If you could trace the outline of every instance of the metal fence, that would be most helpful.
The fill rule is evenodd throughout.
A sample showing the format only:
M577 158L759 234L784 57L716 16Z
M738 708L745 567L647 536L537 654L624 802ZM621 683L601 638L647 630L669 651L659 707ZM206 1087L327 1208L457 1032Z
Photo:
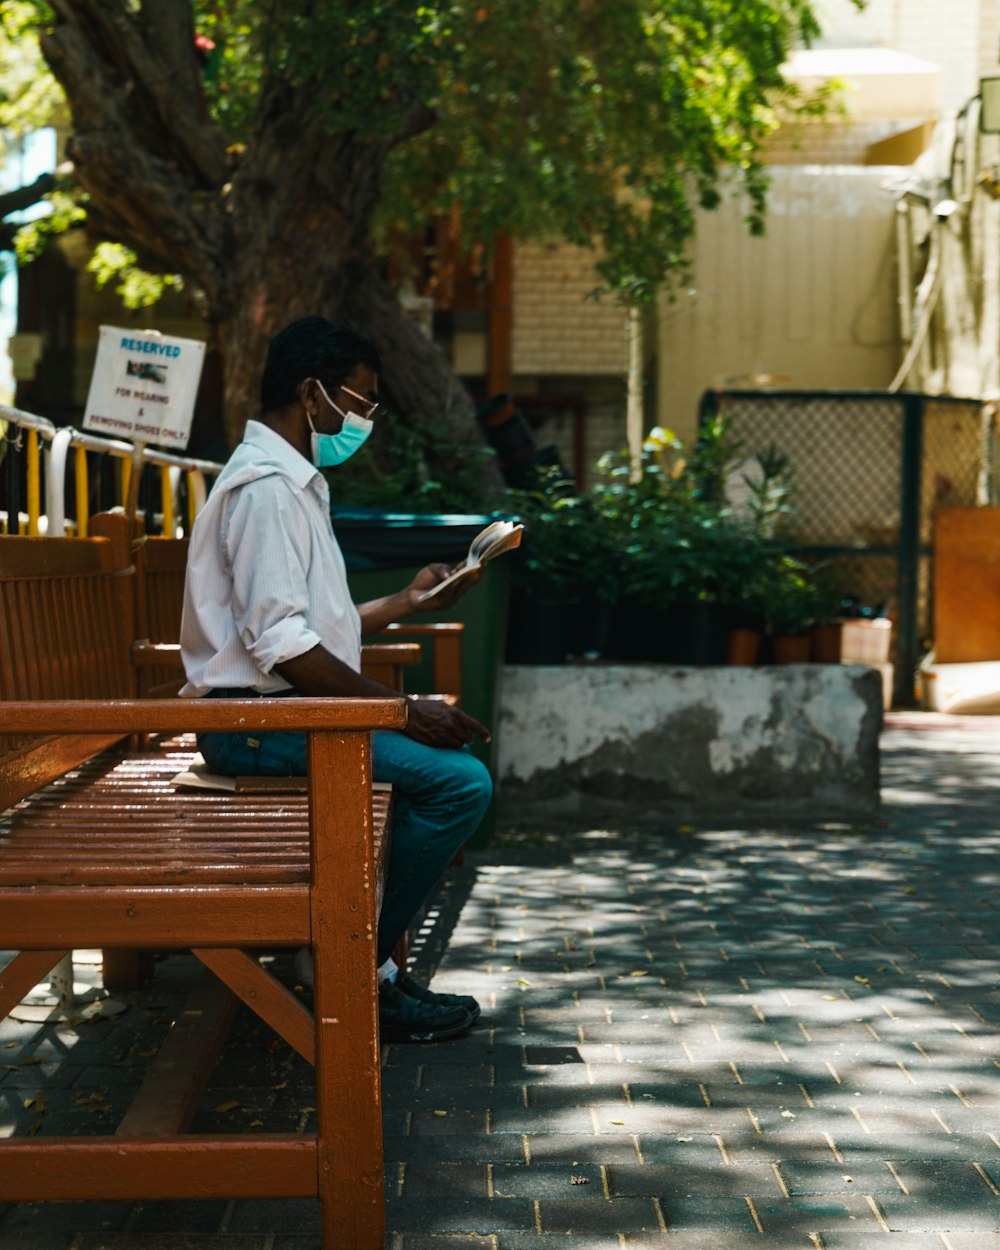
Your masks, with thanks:
M45 418L0 405L0 533L12 533L86 536L89 516L127 503L134 483L138 511L144 515L147 534L171 534L188 532L207 495L206 477L219 474L223 465L172 454L119 440L105 438L66 427L59 428Z
M781 530L791 546L830 565L842 592L885 610L894 620L895 701L905 704L913 701L915 674L921 655L930 643L933 514L939 506L982 506L998 501L998 440L995 408L978 400L876 391L723 391L705 393L702 412L716 411L726 418L731 434L749 457L771 446L788 458L795 481L794 511Z

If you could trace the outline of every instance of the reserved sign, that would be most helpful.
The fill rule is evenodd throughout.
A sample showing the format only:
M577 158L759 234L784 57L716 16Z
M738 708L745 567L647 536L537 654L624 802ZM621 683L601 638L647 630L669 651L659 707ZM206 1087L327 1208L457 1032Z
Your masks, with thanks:
M196 396L205 354L205 342L166 336L152 330L140 331L101 325L98 349L83 422L84 429L181 450L186 447L190 433Z

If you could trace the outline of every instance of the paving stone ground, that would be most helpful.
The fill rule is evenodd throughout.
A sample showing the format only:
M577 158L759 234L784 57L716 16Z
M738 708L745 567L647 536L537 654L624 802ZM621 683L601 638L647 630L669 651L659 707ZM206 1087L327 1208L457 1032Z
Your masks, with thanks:
M1000 1250L1000 721L952 721L914 715L894 718L883 739L883 817L873 825L701 830L660 824L649 811L627 829L519 830L449 874L415 942L417 971L434 975L434 987L475 992L484 1006L481 1024L468 1037L433 1047L387 1047L383 1056L390 1250L752 1250ZM162 960L151 988L116 1020L59 1027L0 1025L0 1132L105 1132L165 1034L191 973L189 960ZM0 1204L0 1250L318 1250L315 1203ZM228 1048L195 1127L240 1129L254 1120L292 1131L311 1122L310 1073L263 1028L245 1020Z

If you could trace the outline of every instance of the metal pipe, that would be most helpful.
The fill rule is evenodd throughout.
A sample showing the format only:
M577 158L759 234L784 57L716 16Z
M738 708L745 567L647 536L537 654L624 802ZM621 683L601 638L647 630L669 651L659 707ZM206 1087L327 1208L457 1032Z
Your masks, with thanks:
M40 532L40 474L39 431L36 426L28 427L26 453L27 479L27 531L29 536L37 536Z
M915 302L918 312L918 318L910 345L896 375L887 389L892 393L899 390L910 372L929 332L935 307L940 290L941 266L941 242L940 235L943 225L935 220L930 236L930 247L927 269L918 288Z
M174 505L172 475L170 467L162 466L160 473L162 519L161 525L163 536L168 537L174 537L175 526L174 521Z
M50 437L55 433L56 428L54 424L46 419L12 407L0 405L0 418L26 429L33 429L37 431L47 431Z
M75 445L75 485L77 532L77 537L86 537L88 532L89 508L89 485L87 473L87 452L85 447L81 445Z
M41 469L40 450L43 440L53 446L47 458L47 511L51 533L65 533L65 503L62 492L64 488L65 459L70 446L75 449L75 488L77 512L77 534L87 535L89 503L87 451L113 456L120 462L119 479L122 505L128 504L131 486L137 486L142 467L147 463L156 465L161 471L163 497L164 532L174 533L177 509L176 490L180 475L186 473L188 481L188 533L207 496L205 478L217 476L224 467L218 463L171 453L66 427L60 429L44 417L0 404L0 420L26 431L27 483L27 533L40 534L41 504ZM8 519L8 530L18 533L19 523L17 514Z
M905 197L896 201L897 266L898 280L898 297L900 328L900 335L904 348L904 356L912 340L913 328L911 296L913 273L910 245L910 209Z
M643 410L641 373L643 348L642 322L639 309L633 306L627 310L627 374L626 427L630 466L630 481L637 482L642 475Z
M130 496L131 482L133 467L132 457L130 456L120 461L120 499L122 507L126 507Z

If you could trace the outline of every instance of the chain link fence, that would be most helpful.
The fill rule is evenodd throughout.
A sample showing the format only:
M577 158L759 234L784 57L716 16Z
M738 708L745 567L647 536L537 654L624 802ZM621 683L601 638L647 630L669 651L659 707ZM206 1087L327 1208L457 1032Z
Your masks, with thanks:
M732 436L749 459L769 447L786 456L795 479L794 511L781 529L790 546L829 565L841 591L895 619L893 654L896 702L912 703L916 665L930 643L933 515L940 506L984 506L999 499L997 416L994 407L979 400L869 391L819 392L712 391L705 394L702 411L716 411L726 419Z

